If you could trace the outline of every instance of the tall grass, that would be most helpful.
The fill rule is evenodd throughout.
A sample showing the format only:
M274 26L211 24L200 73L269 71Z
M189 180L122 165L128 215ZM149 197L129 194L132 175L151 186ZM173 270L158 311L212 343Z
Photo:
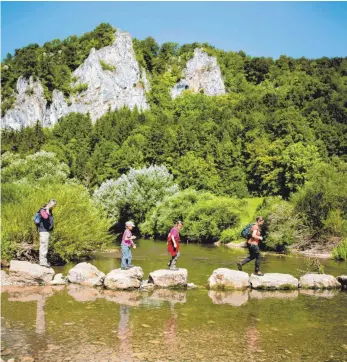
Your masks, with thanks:
M339 260L347 260L347 239L344 239L338 246L333 249L332 255L334 259Z

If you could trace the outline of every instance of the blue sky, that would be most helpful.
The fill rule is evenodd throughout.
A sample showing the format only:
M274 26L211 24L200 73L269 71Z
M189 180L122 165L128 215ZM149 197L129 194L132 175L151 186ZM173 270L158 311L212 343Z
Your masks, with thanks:
M309 58L343 56L347 56L347 2L1 2L2 35L1 59L9 52L13 53L15 49L34 43L42 44L56 38L63 39L70 35L80 35L85 32L90 31L102 22L108 22L117 28L128 31L135 37L142 39L150 35L160 44L167 41L174 41L180 44L195 42L208 42L220 49L237 51L242 50L253 56L269 56L277 58L282 54L294 57L304 56Z

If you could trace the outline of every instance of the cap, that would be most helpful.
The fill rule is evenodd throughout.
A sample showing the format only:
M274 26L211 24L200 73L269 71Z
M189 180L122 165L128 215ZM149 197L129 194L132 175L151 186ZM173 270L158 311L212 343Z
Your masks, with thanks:
M128 221L124 224L127 226L130 226L135 227L135 225L132 221Z

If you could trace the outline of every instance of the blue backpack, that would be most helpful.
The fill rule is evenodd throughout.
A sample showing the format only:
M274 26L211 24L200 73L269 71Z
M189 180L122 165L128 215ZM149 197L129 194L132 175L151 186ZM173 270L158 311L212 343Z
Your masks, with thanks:
M41 209L39 209L35 214L33 218L33 220L36 226L39 226L41 221L41 217L40 212Z
M241 236L246 239L247 239L247 240L251 238L252 234L251 232L251 228L252 228L254 224L252 223L250 224L249 224L244 227L241 232Z

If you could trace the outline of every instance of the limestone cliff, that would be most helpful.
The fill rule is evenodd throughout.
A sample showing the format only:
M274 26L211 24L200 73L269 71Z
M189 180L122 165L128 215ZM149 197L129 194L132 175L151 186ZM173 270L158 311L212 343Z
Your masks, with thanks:
M225 94L225 88L220 69L215 57L209 55L201 49L196 48L194 52L194 56L188 61L184 70L184 79L182 79L171 89L171 95L174 99L181 94L184 90L189 89L196 93L202 91L206 95L211 96Z
M72 112L79 112L85 114L89 112L93 121L99 118L109 109L113 110L126 106L132 109L136 106L142 110L148 108L145 93L149 88L149 83L144 69L140 70L132 45L132 39L129 33L118 30L115 35L115 40L113 44L98 50L92 49L88 57L81 66L74 71L73 76L75 81L72 85L73 88L82 85L87 88L78 94L70 97L69 102L65 99L61 91L54 90L52 94L52 101L49 107L44 97L43 88L39 80L18 78L16 100L13 108L8 111L2 119L2 126L8 128L19 129L23 126L30 126L40 121L43 126L52 126L63 116Z

